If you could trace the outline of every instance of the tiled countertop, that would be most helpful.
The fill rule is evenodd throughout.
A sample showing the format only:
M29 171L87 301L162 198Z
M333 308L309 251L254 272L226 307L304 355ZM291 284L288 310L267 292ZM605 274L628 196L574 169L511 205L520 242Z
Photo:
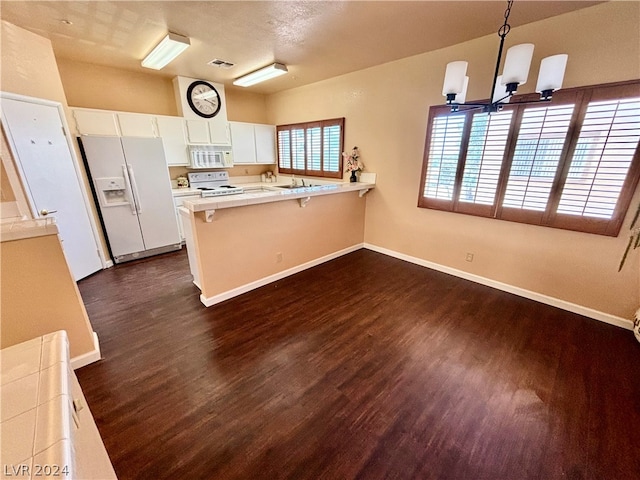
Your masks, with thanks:
M67 333L60 331L0 350L1 374L1 450L2 478L9 476L23 478L73 478L74 472L72 449L73 437L72 421L75 415L69 380L69 355Z
M312 187L278 188L278 186L287 184L263 183L241 185L245 188L245 193L241 194L230 195L196 199L184 202L184 207L193 212L197 212L211 210L290 200L295 199L304 199L310 197L359 191L362 195L371 189L375 188L375 184L360 182L350 183L342 182L342 183L318 185Z
M53 235L58 234L58 228L53 217L46 218L14 221L0 224L0 238L2 242L48 235Z

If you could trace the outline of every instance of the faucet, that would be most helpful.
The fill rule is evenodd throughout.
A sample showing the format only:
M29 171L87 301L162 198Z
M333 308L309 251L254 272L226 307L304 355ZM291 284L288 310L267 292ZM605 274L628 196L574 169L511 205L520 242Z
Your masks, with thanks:
M304 179L301 179L302 185L304 188L306 186L305 183Z
M296 185L295 174L292 174L292 186L295 187Z

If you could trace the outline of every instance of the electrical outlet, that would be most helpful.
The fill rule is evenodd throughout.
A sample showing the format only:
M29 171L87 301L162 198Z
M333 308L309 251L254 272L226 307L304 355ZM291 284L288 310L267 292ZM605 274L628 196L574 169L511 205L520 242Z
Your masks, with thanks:
M467 253L466 256L466 261L469 262L473 262L474 254L472 253Z
M280 252L279 251L276 255L276 263L281 263L283 259L283 254Z

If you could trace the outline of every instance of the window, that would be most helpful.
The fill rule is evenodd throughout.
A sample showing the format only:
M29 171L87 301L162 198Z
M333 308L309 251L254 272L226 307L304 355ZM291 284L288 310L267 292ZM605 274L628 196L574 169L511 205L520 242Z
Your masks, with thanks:
M553 102L533 104L506 104L501 112L488 114L476 109L454 112L447 106L435 106L430 109L418 206L480 216L613 236L617 236L640 176L640 80L622 83L563 90L555 93ZM526 101L536 96L522 96L515 100Z
M342 163L344 118L335 119L288 125L277 126L278 168L280 173L284 173L337 178L342 178Z

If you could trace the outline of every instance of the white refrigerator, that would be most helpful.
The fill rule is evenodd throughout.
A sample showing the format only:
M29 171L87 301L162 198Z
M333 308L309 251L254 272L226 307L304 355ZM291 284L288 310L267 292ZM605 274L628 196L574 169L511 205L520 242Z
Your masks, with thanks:
M123 262L180 249L181 241L177 224L169 174L161 138L83 136L79 141L85 163L87 167L111 255L115 263Z

